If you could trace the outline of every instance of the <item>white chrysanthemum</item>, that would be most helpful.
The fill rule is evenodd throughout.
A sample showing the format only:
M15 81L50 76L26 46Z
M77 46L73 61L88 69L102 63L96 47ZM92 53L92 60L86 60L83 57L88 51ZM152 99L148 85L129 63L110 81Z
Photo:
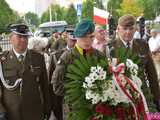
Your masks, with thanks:
M108 100L110 97L110 99L113 98L114 94L113 95L113 90L114 88L112 86L112 82L113 81L110 80L106 81L106 84L103 84L102 87L103 89L101 97L101 101L104 102Z
M99 76L99 80L102 80L106 79L106 72L105 71L101 71Z
M83 83L83 88L87 88L88 87L86 83L84 81Z
M93 73L97 72L97 71L96 67L91 67L91 73Z
M126 61L126 65L128 68L132 67L133 63L131 59L127 59Z
M87 90L85 96L86 94L86 99L88 99L88 100L94 97L93 96L93 95L91 90Z
M141 88L142 84L142 82L140 78L134 75L131 75L131 78L134 83L139 87L137 88Z
M110 97L110 93L111 95L110 90L111 89L108 89L103 91L103 96L101 98L102 103L103 102L107 101Z
M92 79L91 81L90 77L86 77L85 80L86 83L88 84L92 84Z
M95 83L95 79L96 81L99 77L96 73L92 73L89 75L89 77L93 83L94 81Z
M134 64L132 60L128 59L127 58L126 65L126 66L129 70L131 74L136 75L138 74L138 69L139 69L137 64Z
M90 78L91 77L86 77L85 80L86 83L82 84L86 87L92 88L91 87L93 86L93 82L96 81Z
M106 71L104 71L102 67L98 66L94 67L91 67L91 73L85 78L85 82L83 83L83 87L86 88L86 99L91 100L92 104L96 104L101 101L102 102L110 101L112 105L117 105L119 103L128 103L128 100L126 96L122 93L121 92L117 87L115 82L114 82L116 78L113 76L112 80L106 80ZM135 72L136 75L137 70L136 72L137 67L135 63L134 65L133 63L129 58L128 61L127 65L131 68L128 69L133 71L131 72ZM102 90L101 93L99 93L93 90L94 87L94 90L97 88L97 82L94 81L101 80L101 86L100 86ZM124 78L123 74L119 74L119 76L121 79L122 77L121 82L124 86L127 83L125 79ZM115 68L116 70L116 67Z
M97 72L99 73L103 71L103 68L102 67L97 65Z
M98 94L94 94L94 97L92 99L92 104L97 104L100 100L100 95Z

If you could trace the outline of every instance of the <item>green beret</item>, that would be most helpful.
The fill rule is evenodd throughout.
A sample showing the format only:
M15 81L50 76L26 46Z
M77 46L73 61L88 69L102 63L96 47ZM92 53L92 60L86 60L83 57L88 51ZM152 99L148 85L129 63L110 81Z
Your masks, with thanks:
M79 22L74 31L75 38L76 37L80 37L78 38L86 36L88 34L93 33L95 29L95 25L94 24L91 20L85 19L83 20L81 20L80 23Z
M129 14L128 14L126 15L125 15L119 18L118 22L118 26L119 25L123 26L128 27L132 26L136 24L136 20L134 16Z

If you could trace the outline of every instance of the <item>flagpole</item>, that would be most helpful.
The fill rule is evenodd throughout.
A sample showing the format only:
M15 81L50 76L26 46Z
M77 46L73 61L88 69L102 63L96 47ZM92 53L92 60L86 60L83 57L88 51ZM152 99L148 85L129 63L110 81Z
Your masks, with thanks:
M49 9L50 21L51 23L52 21L52 13L51 6L50 4Z

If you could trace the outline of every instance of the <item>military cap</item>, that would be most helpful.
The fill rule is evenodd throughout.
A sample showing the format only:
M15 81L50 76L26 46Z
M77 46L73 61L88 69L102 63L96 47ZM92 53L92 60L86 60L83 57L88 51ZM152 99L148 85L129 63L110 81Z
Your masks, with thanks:
M124 26L127 27L132 26L136 24L136 20L134 16L129 14L126 15L122 16L121 16L118 21L118 25Z
M70 32L69 35L69 39L76 41L77 40L73 32Z
M27 25L23 24L13 24L9 26L10 31L18 35L26 36L30 36L31 34L31 33Z
M74 33L75 37L79 37L80 38L86 36L88 34L93 33L95 29L95 25L94 24L91 20L85 19L84 19L80 21L80 24L79 22L74 31Z

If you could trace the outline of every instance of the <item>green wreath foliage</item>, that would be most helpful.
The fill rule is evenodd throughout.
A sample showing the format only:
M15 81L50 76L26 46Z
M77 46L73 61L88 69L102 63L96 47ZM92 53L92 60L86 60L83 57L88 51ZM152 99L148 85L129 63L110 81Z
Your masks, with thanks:
M89 75L90 71L90 68L98 65L105 69L103 70L109 71L108 69L109 64L107 60L103 58L99 58L96 56L90 55L92 56L85 56L85 57L81 55L79 59L75 59L71 65L68 65L67 70L67 72L65 76L66 77L65 86L65 102L70 106L71 110L71 112L67 113L67 120L90 120L91 117L94 113L95 115L95 105L91 104L91 101L87 100L85 96L85 88L83 88L83 83L85 79L85 77ZM120 48L118 52L119 56L118 57L119 61L125 63L127 59L130 59L134 61L134 63L138 64L139 66L140 62L140 59L129 50L128 51L124 50L126 49ZM128 75L130 75L128 71L126 70L125 72L128 77L131 77ZM107 73L107 77L111 77L111 73L110 75L108 71ZM105 118L102 120L111 120L111 118ZM142 70L140 68L139 73L143 74L142 73Z

